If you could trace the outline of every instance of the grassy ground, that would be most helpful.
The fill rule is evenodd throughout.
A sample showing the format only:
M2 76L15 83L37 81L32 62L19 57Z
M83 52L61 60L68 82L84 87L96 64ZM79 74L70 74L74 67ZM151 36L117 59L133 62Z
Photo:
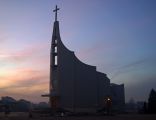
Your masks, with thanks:
M28 113L11 113L10 115L6 116L2 113L0 113L0 120L156 120L156 113L155 115L153 114L154 115L142 114L125 114L110 116L73 116L57 117L45 116L45 115L43 116L35 114L32 118L29 118Z

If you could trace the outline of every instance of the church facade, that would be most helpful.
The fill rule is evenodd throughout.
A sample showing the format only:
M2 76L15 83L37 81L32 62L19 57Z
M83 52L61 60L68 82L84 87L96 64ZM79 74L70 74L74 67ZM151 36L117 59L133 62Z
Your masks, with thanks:
M105 73L102 73L97 71L95 66L88 65L80 61L75 55L73 51L71 51L65 47L61 40L59 28L59 23L57 20L57 12L58 8L56 6L55 22L54 22L52 38L51 48L50 55L50 93L49 95L51 107L54 109L60 108L75 112L95 112L100 109L101 109L107 105L105 105L107 98L111 98L112 104L112 108L113 106L113 101L116 101L115 102L114 106L118 106L123 107L124 105L125 100L124 91L124 85L111 84L109 79Z

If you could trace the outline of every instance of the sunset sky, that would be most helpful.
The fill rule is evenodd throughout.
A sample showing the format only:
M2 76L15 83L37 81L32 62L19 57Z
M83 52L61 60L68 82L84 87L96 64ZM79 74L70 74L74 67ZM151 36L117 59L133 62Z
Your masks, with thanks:
M53 10L57 4L60 9L58 12L58 18L60 25L61 40L67 48L75 52L76 56L85 63L92 65L97 66L97 70L106 73L111 80L111 82L119 84L124 83L125 85L126 102L131 98L135 100L147 100L149 92L152 88L156 89L156 0L0 0L0 96L10 96L19 99L23 98L34 102L47 101L47 98L42 98L40 94L49 93L49 67L50 47L54 17Z

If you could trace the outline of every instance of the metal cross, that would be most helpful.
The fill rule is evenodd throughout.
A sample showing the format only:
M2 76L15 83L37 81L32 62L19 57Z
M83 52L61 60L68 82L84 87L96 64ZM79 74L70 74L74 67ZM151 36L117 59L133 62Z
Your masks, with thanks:
M55 10L52 11L55 12L55 21L57 21L57 12L59 9L58 7L57 9L57 4Z

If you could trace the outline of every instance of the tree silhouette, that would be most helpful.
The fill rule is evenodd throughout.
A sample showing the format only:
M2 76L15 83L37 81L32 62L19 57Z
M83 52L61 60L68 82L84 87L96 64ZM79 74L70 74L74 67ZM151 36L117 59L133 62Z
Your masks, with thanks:
M152 89L149 96L148 103L148 112L151 113L156 113L156 91L153 89Z

